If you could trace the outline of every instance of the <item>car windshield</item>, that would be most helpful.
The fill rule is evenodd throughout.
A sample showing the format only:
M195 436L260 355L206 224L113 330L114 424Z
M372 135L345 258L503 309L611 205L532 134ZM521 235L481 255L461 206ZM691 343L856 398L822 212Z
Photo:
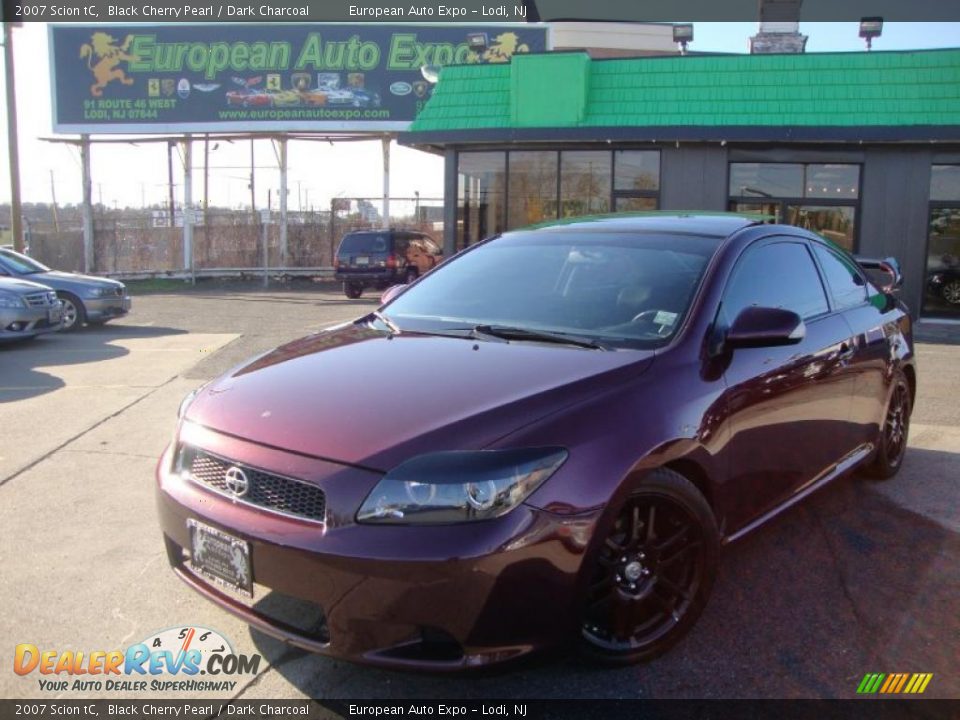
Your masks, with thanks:
M603 347L648 348L666 344L681 325L708 262L720 242L715 238L686 235L626 234L606 232L587 233L569 230L516 231L467 251L431 273L383 309L383 315L402 331L480 336L492 333L511 340L543 341L530 333L525 337L516 330L527 330L601 343Z
M17 252L5 249L0 249L0 262L15 273L20 275L41 273L49 271L49 268L34 260Z

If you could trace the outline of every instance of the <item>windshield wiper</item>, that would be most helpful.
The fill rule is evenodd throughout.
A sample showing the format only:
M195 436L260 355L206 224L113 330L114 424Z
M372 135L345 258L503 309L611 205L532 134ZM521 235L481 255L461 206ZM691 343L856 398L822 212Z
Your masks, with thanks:
M592 349L605 350L610 350L610 347L596 340L577 335L562 332L535 330L526 328L498 325L478 325L473 328L475 333L497 337L508 340L523 340L563 344Z
M401 330L395 323L384 315L379 310L375 310L369 315L378 320L389 329L392 334L400 334Z

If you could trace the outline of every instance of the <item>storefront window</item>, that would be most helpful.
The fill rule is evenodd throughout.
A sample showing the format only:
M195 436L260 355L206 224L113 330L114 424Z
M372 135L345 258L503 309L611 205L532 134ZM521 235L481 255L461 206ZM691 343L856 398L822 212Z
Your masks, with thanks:
M853 164L815 163L731 163L729 177L730 209L739 212L758 212L772 217L775 222L784 222L817 232L849 251L856 249L856 227L860 182L860 166Z
M560 217L572 217L610 212L611 180L610 151L563 151L560 157L560 190L561 196Z
M659 151L648 151L622 150L614 152L614 171L615 177L614 190L620 192L643 191L659 191L660 167L660 156Z
M509 166L509 196L507 206L507 227L511 229L557 218L557 193L558 153L554 151L517 151L510 153Z
M807 166L805 196L813 198L857 198L859 194L859 166L853 165L829 164L812 164Z
M457 246L458 250L503 230L506 169L506 152L468 152L459 154L458 159L459 182L458 187L458 219Z
M925 316L960 318L960 165L940 165L932 167L930 192L931 205L924 293L922 311Z
M657 209L657 199L654 197L621 197L619 196L614 199L615 204L614 209L615 212L629 212L652 211Z
M852 252L854 247L854 234L855 211L853 207L845 206L834 207L824 206L791 206L787 206L786 220L787 224L798 226L818 233L847 250Z
M934 165L932 169L930 195L931 201L960 201L960 165Z
M803 197L803 165L774 163L733 163L730 167L730 196L747 197Z

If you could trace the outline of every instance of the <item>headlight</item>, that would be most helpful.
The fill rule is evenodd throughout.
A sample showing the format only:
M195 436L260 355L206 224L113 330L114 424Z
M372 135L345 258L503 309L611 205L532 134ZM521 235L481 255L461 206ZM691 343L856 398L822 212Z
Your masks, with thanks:
M88 296L96 298L114 296L117 294L115 287L109 286L98 286L89 290Z
M932 275L929 282L932 284L938 285L944 283L944 276L940 274Z
M25 301L16 295L8 293L0 293L0 307L7 308L22 308L26 306Z
M182 400L178 409L177 416L178 421L183 420L186 412L193 401L202 389L203 389L203 385L192 391Z
M568 454L563 448L530 448L526 449L467 452L442 452L418 456L394 468L382 479L365 500L357 515L357 522L364 523L415 524L445 524L494 518L504 515L524 500L562 465Z

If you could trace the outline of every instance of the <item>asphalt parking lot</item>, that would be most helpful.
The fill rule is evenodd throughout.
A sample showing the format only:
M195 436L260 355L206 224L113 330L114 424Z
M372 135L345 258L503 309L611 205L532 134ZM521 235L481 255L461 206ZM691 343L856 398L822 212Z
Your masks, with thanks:
M836 483L728 549L710 603L693 632L668 655L644 666L613 670L587 665L571 653L543 658L501 674L467 677L402 674L346 664L298 651L255 632L190 591L168 569L153 505L153 467L172 431L177 407L186 392L244 359L280 343L374 308L373 296L350 302L330 289L306 283L269 290L224 286L186 292L135 296L133 315L102 327L0 348L0 559L6 581L0 585L0 632L6 641L0 653L11 653L16 643L32 643L43 648L97 650L122 648L161 629L189 625L216 628L244 653L261 653L268 663L232 693L240 698L653 698L852 697L865 672L934 672L925 697L960 698L960 482L960 345L943 342L919 344L920 381L908 456L902 474L886 485L855 478ZM14 675L8 654L0 674L0 697L39 697L36 678Z

